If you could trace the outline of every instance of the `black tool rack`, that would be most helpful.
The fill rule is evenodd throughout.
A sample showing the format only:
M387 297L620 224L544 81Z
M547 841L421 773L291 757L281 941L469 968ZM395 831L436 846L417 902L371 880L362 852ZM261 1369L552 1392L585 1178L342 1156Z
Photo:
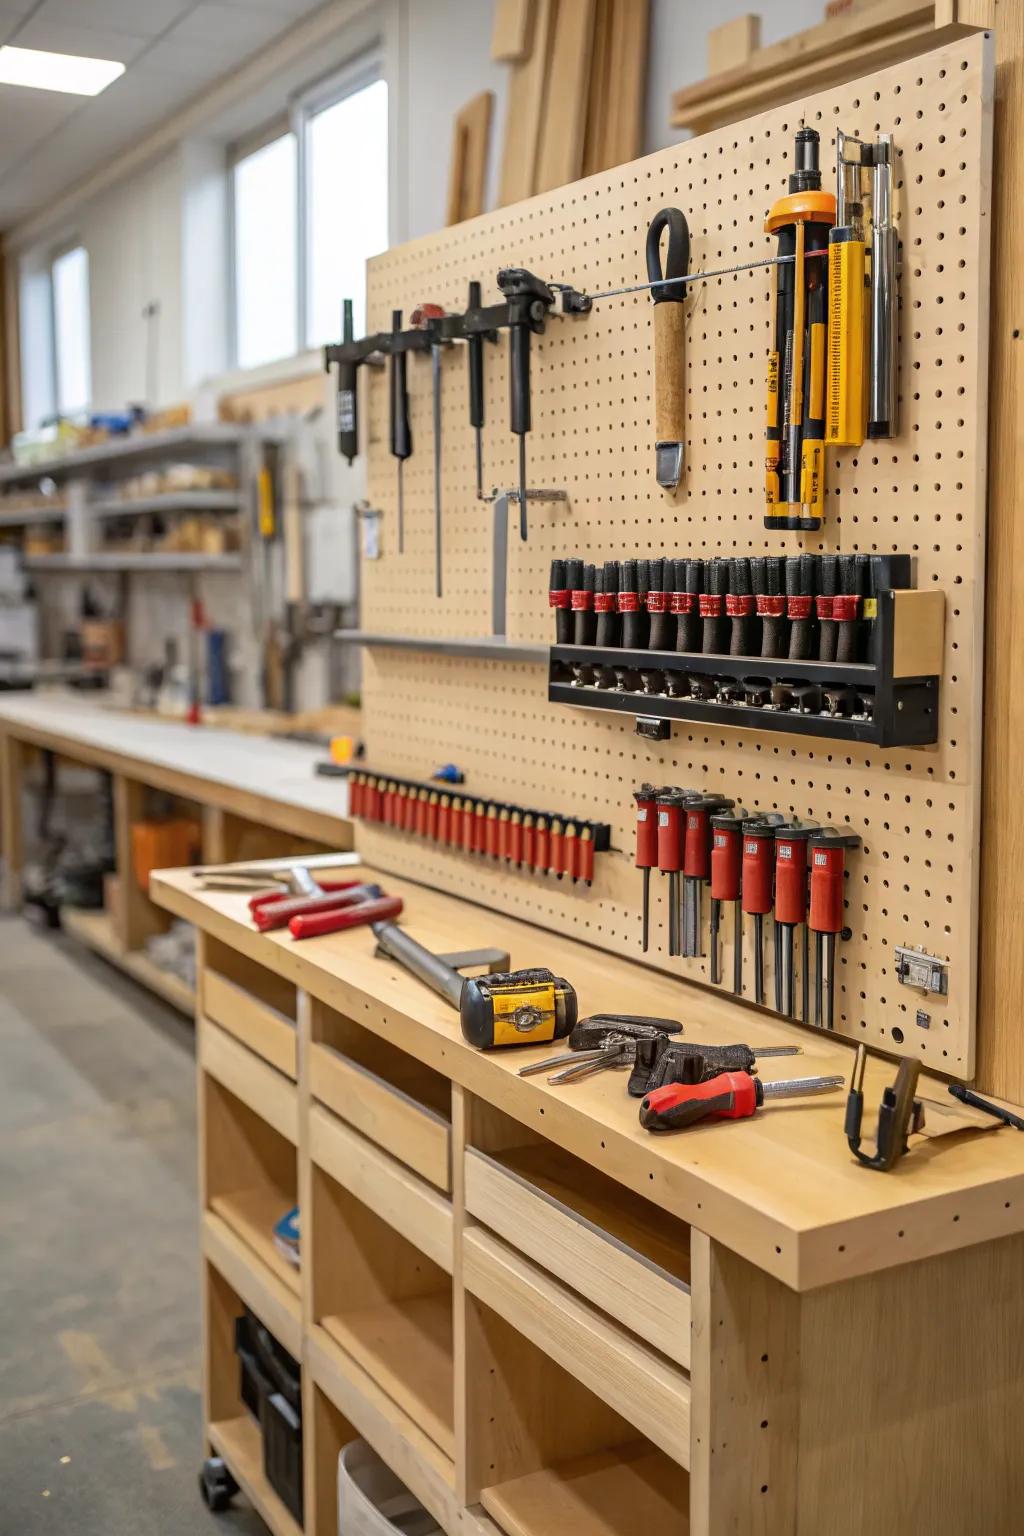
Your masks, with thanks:
M895 589L884 589L877 594L878 607L869 660L846 663L723 655L557 645L550 649L548 699L555 703L635 715L641 734L666 735L673 720L784 732L888 747L932 745L939 737L939 676L895 677L893 669L895 634ZM856 696L870 699L870 712L845 714L752 704L742 700L700 699L683 692L691 675L788 685L817 684L823 689L850 688ZM599 670L614 671L623 686L600 686L594 680ZM672 678L678 690L674 695L667 691Z

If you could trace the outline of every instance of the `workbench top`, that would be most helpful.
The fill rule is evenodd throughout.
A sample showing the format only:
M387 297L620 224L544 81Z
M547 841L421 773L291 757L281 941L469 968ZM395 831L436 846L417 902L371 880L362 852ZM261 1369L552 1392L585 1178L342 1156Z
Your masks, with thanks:
M638 1103L627 1096L624 1074L610 1071L573 1085L551 1088L543 1077L519 1078L518 1067L552 1052L550 1046L483 1053L464 1043L455 1011L392 961L374 957L374 939L367 928L295 943L287 934L258 934L248 920L247 893L203 889L192 871L156 872L150 894L161 904L427 1064L750 1260L794 1289L806 1290L1024 1230L1024 1135L1008 1128L913 1139L910 1154L886 1175L856 1165L843 1137L845 1093L771 1104L746 1121L712 1123L673 1135L651 1135L638 1124ZM510 952L512 968L543 964L570 980L579 994L580 1015L606 1011L676 1017L690 1040L800 1045L802 1056L763 1060L763 1079L842 1073L849 1082L854 1049L839 1037L791 1025L711 991L366 867L362 873L404 899L403 927L435 952L495 945ZM865 1081L866 1132L873 1136L873 1113L895 1073L892 1063L871 1059ZM945 1100L945 1084L922 1075L920 1092Z
M323 825L310 825L309 834L333 842L340 828L347 827L348 796L347 779L316 776L315 764L325 756L323 748L273 737L257 737L214 726L199 726L117 710L93 697L84 698L65 691L0 694L0 732L112 770L121 771L185 795L200 784L222 786L229 809L247 799L273 803L300 811L309 823L316 819Z

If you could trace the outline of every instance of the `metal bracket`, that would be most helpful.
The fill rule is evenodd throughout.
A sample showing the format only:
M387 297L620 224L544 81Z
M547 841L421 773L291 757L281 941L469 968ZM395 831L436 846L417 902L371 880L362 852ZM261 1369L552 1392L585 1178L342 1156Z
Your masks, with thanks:
M469 950L442 954L437 957L456 970L483 969L488 974L507 973L510 968L510 954L497 948L481 948L474 950Z
M494 508L492 565L492 635L504 638L507 630L508 530L508 505L510 501L520 502L518 488L507 489L495 488L485 500L491 502ZM569 502L568 492L560 489L526 489L527 500L546 502Z
M918 988L928 993L948 995L948 964L940 958L927 954L921 948L912 946L895 946L895 974L900 984Z

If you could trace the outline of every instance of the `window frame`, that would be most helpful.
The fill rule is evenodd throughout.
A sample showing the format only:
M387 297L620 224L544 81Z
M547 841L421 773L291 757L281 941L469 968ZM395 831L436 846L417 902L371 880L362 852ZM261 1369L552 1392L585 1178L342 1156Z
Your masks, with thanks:
M230 369L237 370L243 366L239 363L237 230L236 217L235 172L240 163L277 140L295 132L291 114L287 110L277 114L259 127L230 145L227 154L227 186L226 209L227 234L226 247L228 267L226 291L228 300L227 327L227 352ZM297 194L295 212L297 292L301 286L301 272L298 264L300 255L298 225L299 209L300 165L297 142L296 175ZM298 348L299 336L297 331L296 342Z
M47 254L45 270L48 291L51 397L51 415L54 420L61 420L64 414L61 404L61 379L55 272L56 263L74 251L82 249L86 258L86 312L88 328L88 347L87 364L88 398L75 414L91 414L93 389L92 364L91 286L91 271L87 246L81 236L76 235L67 238L50 248Z

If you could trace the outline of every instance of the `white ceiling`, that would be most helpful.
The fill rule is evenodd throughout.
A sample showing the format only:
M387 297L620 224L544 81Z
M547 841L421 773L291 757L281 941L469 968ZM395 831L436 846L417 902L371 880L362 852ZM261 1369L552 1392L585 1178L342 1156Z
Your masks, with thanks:
M0 230L8 228L62 194L94 169L127 147L306 15L320 8L325 0L0 0L0 44L101 57L126 63L126 73L94 99L0 85Z

